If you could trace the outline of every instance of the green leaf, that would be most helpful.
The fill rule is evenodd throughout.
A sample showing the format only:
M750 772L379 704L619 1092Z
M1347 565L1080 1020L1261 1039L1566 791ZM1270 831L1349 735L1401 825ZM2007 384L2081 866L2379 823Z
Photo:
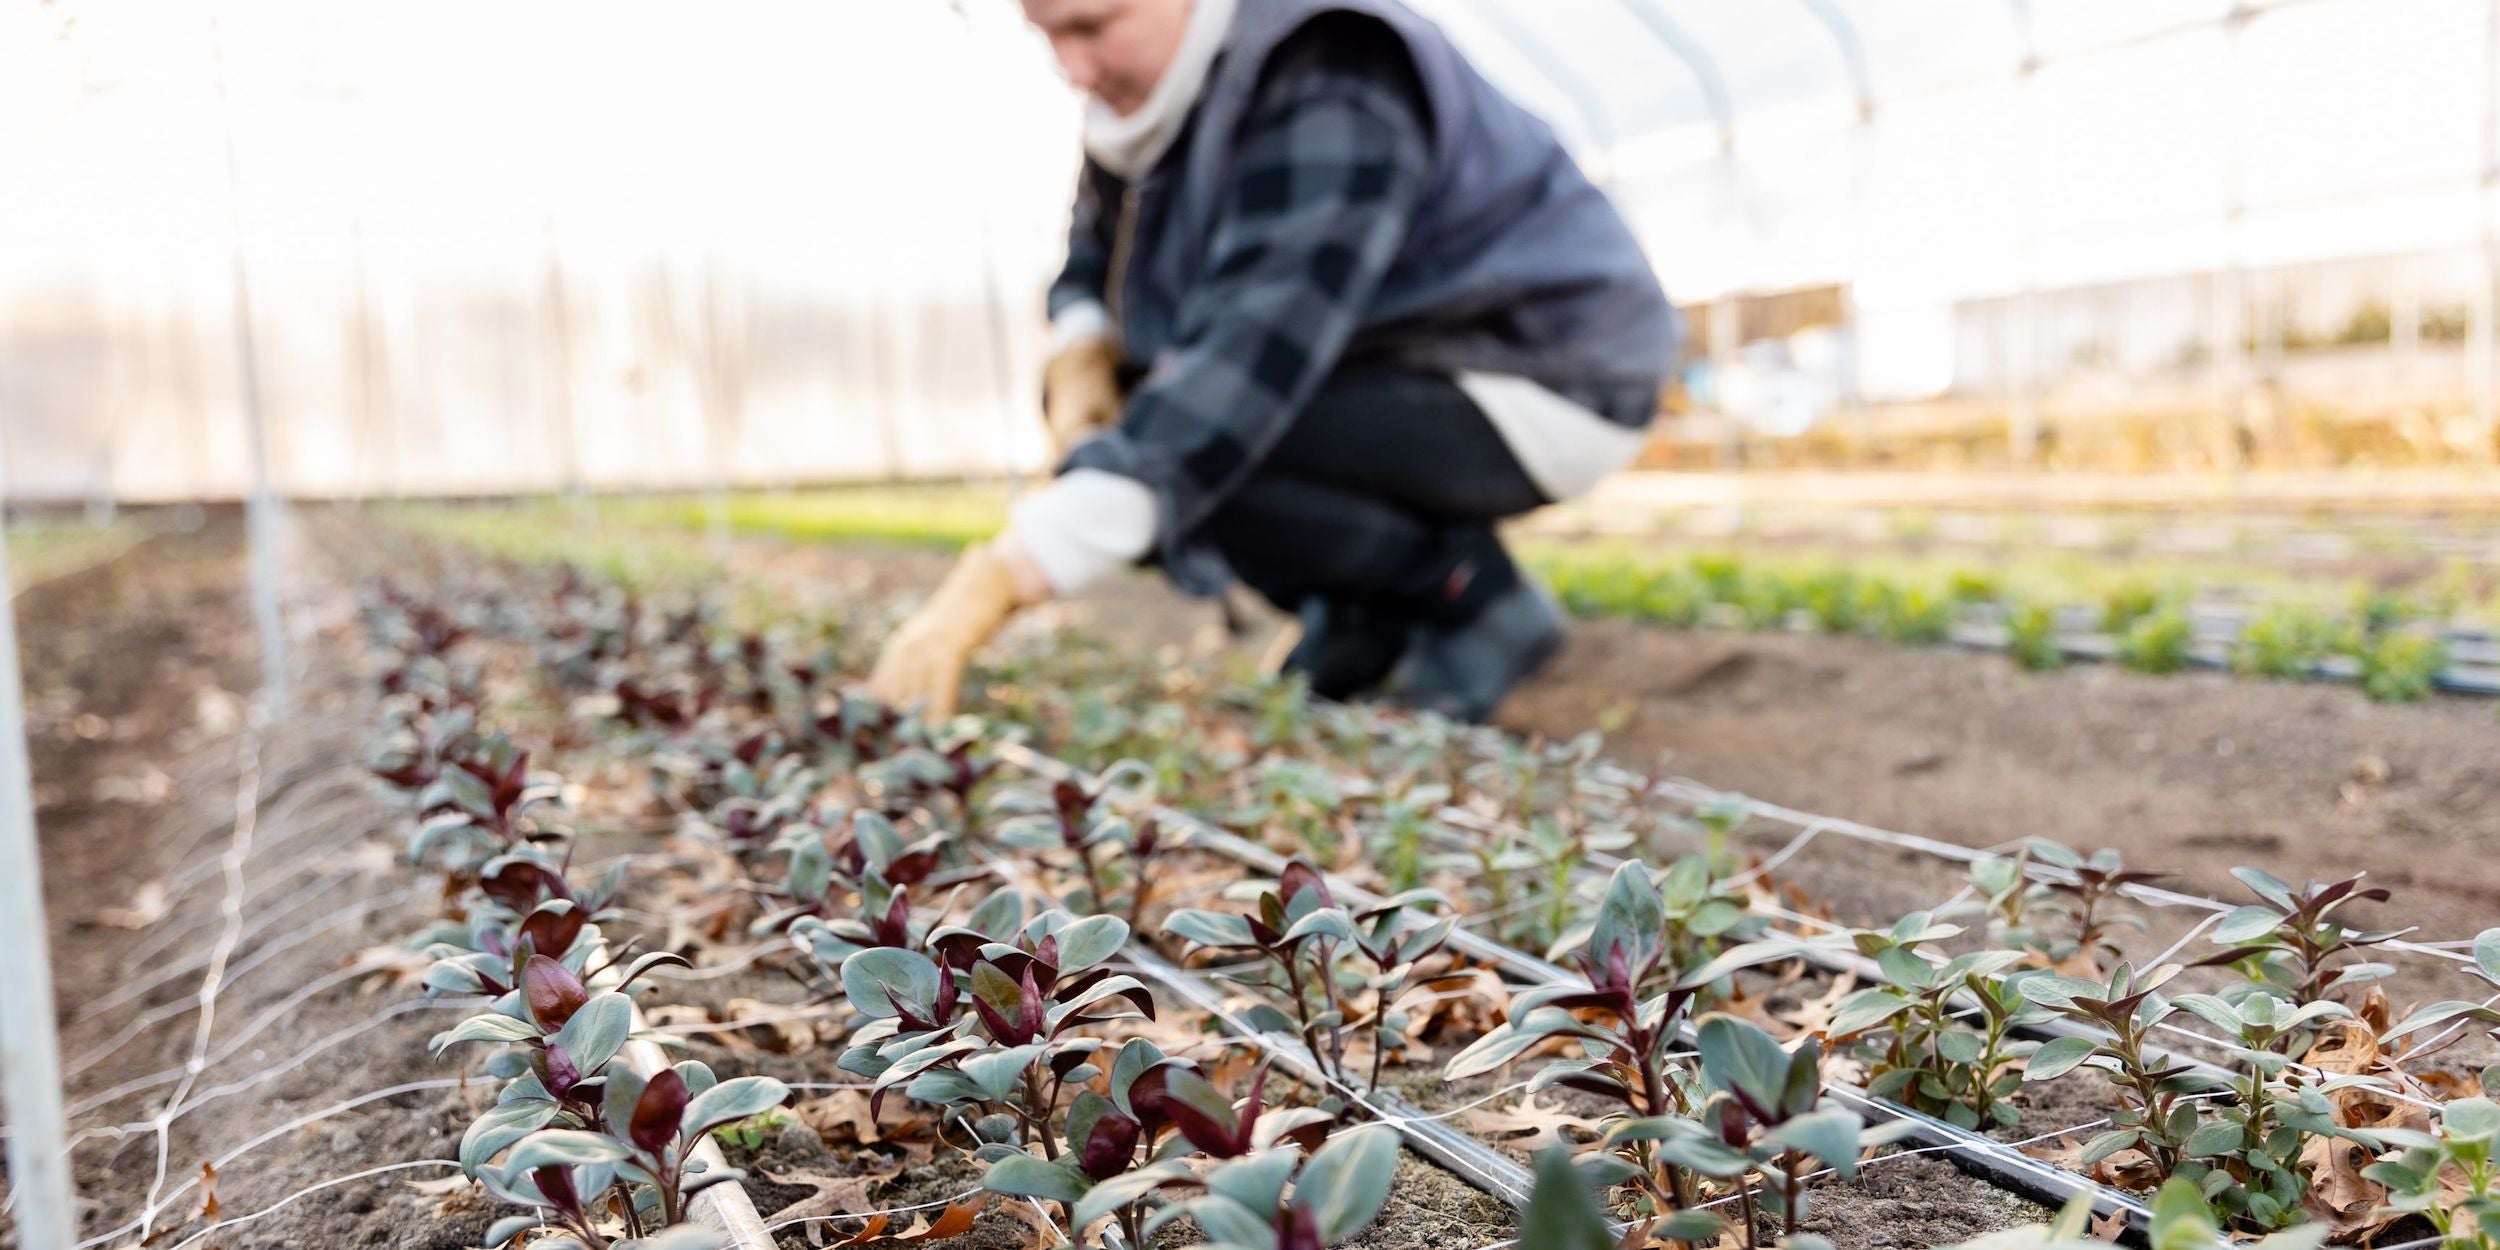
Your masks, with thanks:
M2485 975L2495 981L2500 983L2500 926L2483 930L2474 941L2472 950L2475 962Z
M890 1018L899 1015L896 1000L918 1007L931 1007L940 985L940 972L934 961L916 952L888 947L878 947L858 952L842 962L841 979L846 997L854 1009L871 1018Z
M992 1050L966 1057L959 1062L958 1069L993 1102L1004 1102L1035 1061L1041 1057L1044 1047L1037 1043L1024 1046Z
M1777 1108L1790 1081L1790 1054L1766 1031L1748 1021L1726 1014L1707 1015L1696 1029L1704 1076L1719 1088L1740 1093L1761 1108Z
M1032 1197L1074 1204L1084 1197L1089 1186L1085 1177L1072 1168L1019 1152L1004 1156L993 1162L983 1176L982 1187L992 1192L1019 1197Z
M2448 1103L2442 1112L2442 1129L2450 1138L2500 1140L2500 1104L2486 1098L2467 1098Z
M1276 1245L1276 1235L1269 1213L1254 1211L1231 1198L1211 1194L1189 1205L1188 1213L1211 1240L1214 1250L1231 1250L1235 1247L1262 1248Z
M2215 925L2210 934L2212 940L2219 944L2236 946L2264 936L2273 931L2283 918L2278 910L2260 905L2242 905L2225 914L2224 918Z
M2474 1002L2459 1000L2443 1000L2418 1009L2388 1031L2381 1040L2391 1040L2461 1018L2472 1018L2480 1015L2484 1018L2500 1022L2500 1013Z
M1056 934L1062 974L1067 975L1089 968L1116 953L1126 942L1130 934L1128 923L1117 916L1096 915L1086 917L1068 925Z
M2184 1177L2174 1177L2163 1185L2155 1196L2149 1244L2153 1250L2211 1250L2222 1242L2220 1229L2198 1184ZM2218 1173L2226 1184L2230 1183L2229 1175Z
M1859 1135L1864 1123L1856 1113L1842 1109L1831 1109L1798 1116L1766 1133L1766 1140L1810 1154L1835 1170L1844 1181L1855 1174L1859 1149Z
M2230 873L2262 898L2275 905L2279 911L2288 912L2296 908L2293 890L2288 884L2259 869L2250 866L2231 869Z
M549 1041L564 1048L579 1072L586 1076L595 1073L611 1059L627 1040L632 1020L632 1002L622 993L606 992L590 997Z
M1596 1197L1571 1164L1568 1151L1556 1145L1540 1153L1536 1161L1534 1187L1520 1226L1519 1244L1546 1250L1613 1250L1617 1242Z
M2105 1159L2121 1150L2136 1146L2142 1135L2139 1130L2123 1129L2103 1132L2088 1140L2078 1156L2078 1163L2087 1166Z
M693 1097L681 1116L682 1136L689 1141L697 1140L710 1129L748 1117L780 1105L788 1099L791 1090L783 1082L769 1077L747 1076L724 1081Z
M431 1052L438 1055L449 1046L468 1041L512 1042L536 1038L540 1035L533 1024L500 1014L485 1014L467 1018L451 1029L435 1037L430 1048Z
M624 1144L602 1134L570 1129L546 1129L530 1135L512 1148L504 1163L507 1173L521 1174L546 1166L574 1166L620 1162L628 1156Z
M2024 1080L2029 1081L2045 1081L2064 1075L2095 1053L2098 1045L2093 1039L2081 1037L2058 1037L2044 1044L2028 1058L2024 1070Z
M2025 976L2019 983L2019 991L2025 999L2043 1006L2063 1010L2073 1007L2076 996L2099 999L2108 997L2108 986L2087 979L2056 975Z
M1197 945L1215 947L1256 947L1247 918L1239 915L1191 909L1174 912L1164 919L1164 931Z
M1873 988L1854 993L1842 1002L1831 1018L1827 1031L1834 1038L1846 1038L1883 1024L1911 1006L1910 1000L1889 989Z
M1001 890L990 895L965 919L964 927L988 937L996 938L1018 931L1023 926L1025 909L1023 896L1011 890Z
M1444 1080L1455 1082L1498 1070L1516 1059L1545 1038L1547 1034L1520 1030L1517 1022L1509 1022L1496 1027L1452 1057L1444 1067Z
M472 1122L462 1137L458 1157L464 1172L474 1178L484 1166L505 1149L546 1125L558 1113L559 1105L551 1100L531 1099L496 1105Z
M1624 952L1627 964L1638 970L1659 951L1666 919L1665 903L1646 866L1634 859L1620 865L1610 879L1589 939L1589 951L1602 961L1607 951L1619 946Z
M1286 1185L1302 1152L1294 1147L1276 1147L1255 1152L1227 1162L1205 1177L1210 1192L1237 1202L1252 1210L1273 1211L1280 1205Z
M2244 1134L2242 1126L2234 1121L2219 1120L2201 1125L2182 1145L2182 1153L2191 1158L2210 1158L2228 1153L2241 1145Z
M1387 1198L1400 1147L1396 1130L1375 1124L1333 1137L1305 1164L1291 1198L1293 1208L1312 1212L1322 1245L1334 1245L1355 1236L1373 1221Z
M1186 1165L1177 1160L1169 1160L1136 1171L1117 1175L1093 1185L1078 1205L1072 1218L1075 1227L1082 1228L1133 1204L1158 1188L1188 1183L1193 1176ZM1286 1169L1290 1170L1292 1152L1284 1152Z

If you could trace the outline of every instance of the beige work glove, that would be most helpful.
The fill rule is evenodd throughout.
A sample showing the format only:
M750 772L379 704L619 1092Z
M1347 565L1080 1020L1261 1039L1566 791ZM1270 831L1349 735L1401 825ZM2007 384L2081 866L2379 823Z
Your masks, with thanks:
M1044 416L1055 466L1073 447L1094 432L1117 425L1121 410L1121 397L1117 381L1117 351L1108 338L1090 338L1065 349L1048 361L1044 371L1043 396Z
M869 676L871 696L898 709L918 703L924 721L935 722L951 716L957 707L964 670L972 656L1024 602L1015 570L992 543L970 547L924 605L889 638Z

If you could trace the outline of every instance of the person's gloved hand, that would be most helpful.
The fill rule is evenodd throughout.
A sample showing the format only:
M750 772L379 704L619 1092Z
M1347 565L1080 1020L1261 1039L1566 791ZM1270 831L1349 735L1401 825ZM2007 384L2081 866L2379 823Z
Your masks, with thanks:
M934 722L952 715L958 702L963 674L970 658L1027 599L1019 590L1019 575L994 542L970 547L926 603L889 638L869 676L871 696L897 709L918 703L924 720Z
M1107 338L1089 338L1063 350L1045 365L1043 393L1044 417L1056 465L1079 442L1096 431L1114 426L1120 417L1121 399L1117 381L1117 350Z

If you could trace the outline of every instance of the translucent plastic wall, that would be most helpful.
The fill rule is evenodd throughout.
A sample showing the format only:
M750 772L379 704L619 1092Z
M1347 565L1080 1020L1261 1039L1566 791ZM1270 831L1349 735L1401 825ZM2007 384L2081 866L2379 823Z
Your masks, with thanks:
M232 496L248 482L239 312L247 307L276 484L289 494L443 493L989 473L1033 465L1041 289L1056 264L1075 155L1075 104L1006 0L711 6L467 3L352 7L293 0L191 4L19 5L0 24L1 151L14 193L0 199L0 442L12 496ZM1963 402L2002 407L2021 430L2082 399L2228 409L2267 389L2422 396L2489 430L2492 25L2489 0L1921 0L1417 0L1505 87L1545 115L1626 206L1678 300L1726 308L1689 368L1703 407L1788 396L1741 418L1767 429ZM1747 295L1836 290L1841 323L1794 335L1745 325Z

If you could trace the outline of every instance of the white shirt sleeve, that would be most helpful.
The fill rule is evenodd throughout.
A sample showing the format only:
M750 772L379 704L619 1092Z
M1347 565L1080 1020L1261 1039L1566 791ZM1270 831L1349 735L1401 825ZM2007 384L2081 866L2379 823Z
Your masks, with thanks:
M1111 328L1107 308L1101 301L1086 299L1067 304L1050 322L1049 350L1052 357L1082 342L1110 337Z
M1157 527L1156 505L1151 491L1137 480L1101 470L1077 468L1018 498L1010 508L1008 532L1029 553L1056 595L1070 595L1114 570L1137 563L1153 546Z

